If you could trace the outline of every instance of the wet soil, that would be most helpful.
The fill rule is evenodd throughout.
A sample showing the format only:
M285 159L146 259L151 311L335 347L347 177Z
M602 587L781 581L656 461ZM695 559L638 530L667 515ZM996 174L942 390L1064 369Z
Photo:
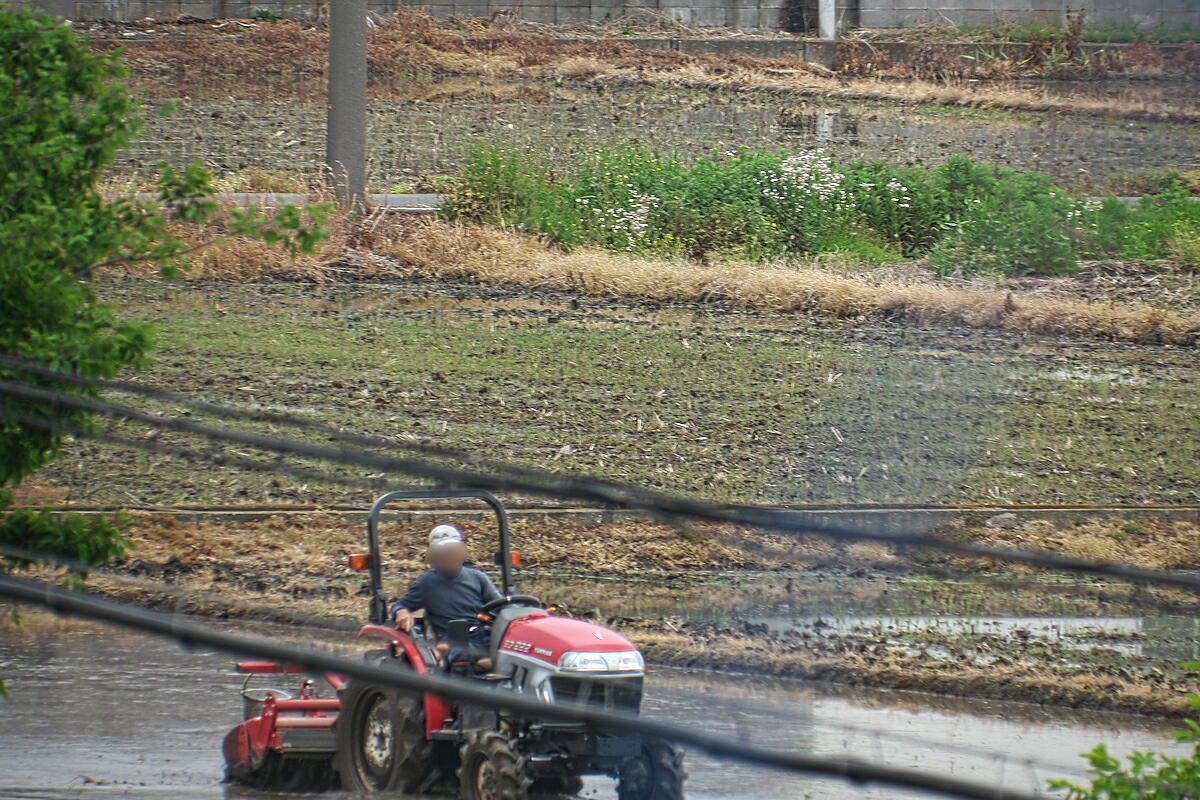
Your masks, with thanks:
M737 93L623 87L612 91L550 89L539 96L507 89L511 99L484 97L373 102L369 121L370 184L378 190L422 184L424 178L454 172L467 150L480 141L505 141L543 153L566 165L599 147L637 140L660 150L692 157L718 151L754 148L798 150L819 147L841 158L872 158L934 166L952 154L1052 174L1065 185L1100 192L1110 176L1152 169L1200 170L1193 126L1182 124L1080 120L1058 117L1032 117L998 112L969 114L951 109L906 109L863 101L756 98ZM173 117L148 116L143 137L117 158L116 171L149 178L160 159L179 164L199 159L220 176L255 167L313 177L321 172L324 156L324 108L266 98L257 100L183 100Z
M805 317L728 311L695 305L657 305L470 284L422 283L311 285L295 283L163 283L122 279L102 288L106 297L158 329L157 363L139 379L216 401L300 413L360 431L422 440L494 456L497 441L506 460L563 471L592 473L715 498L775 502L1197 502L1200 418L1195 412L1200 369L1191 350L907 325L822 323ZM110 447L74 441L39 480L66 490L66 503L368 502L368 492L341 490L286 476L275 477L150 453L134 457Z
M441 29L427 21L377 31L371 42L370 183L381 192L454 171L466 150L479 141L506 140L566 163L603 145L633 140L688 158L729 149L801 149L821 147L843 158L880 158L903 163L936 164L952 153L1051 174L1070 187L1101 189L1110 175L1154 169L1200 170L1195 142L1195 94L1192 81L1061 81L1053 84L1054 98L1043 97L1046 85L996 81L997 97L970 97L971 80L942 106L920 107L921 90L906 98L907 79L872 83L860 94L838 99L842 84L791 87L780 79L822 69L794 60L636 50L616 41L561 43L506 31L478 31L464 39L460 30ZM318 182L324 168L324 35L285 23L244 29L174 26L127 31L123 37L97 33L97 49L126 45L134 85L155 107L167 99L180 100L173 116L147 115L144 133L118 160L118 172L144 180L162 159L178 164L201 160L221 177L251 168L289 172L304 183ZM1143 119L1092 119L1057 113L1002 111L1006 98L1026 98L1015 107L1070 109L1072 99L1105 103ZM585 64L582 74L569 69L571 60Z
M0 794L16 798L76 797L93 800L122 797L244 800L261 795L221 783L220 739L242 716L237 692L243 679L230 671L230 658L114 630L32 615L24 629L0 632L0 662L14 694L4 705L5 726L0 727ZM653 669L647 684L646 715L752 741L835 757L851 755L908 768L945 772L1036 792L1050 777L1082 778L1080 753L1103 741L1118 756L1136 748L1180 753L1185 747L1170 741L1168 724L1130 716L1062 711L1012 703L944 702L914 694L840 690L822 685ZM816 796L836 799L892 797L891 791L763 771L688 754L688 797L700 800ZM582 796L606 800L615 796L610 780L590 778ZM262 634L295 638L295 630L256 628Z
M705 525L682 531L654 523L593 525L517 517L513 537L525 560L518 586L569 613L605 623L629 633L654 663L735 672L806 678L853 686L918 690L950 696L1018 700L1061 706L1169 716L1183 714L1195 680L1179 663L1196 657L1194 606L1186 600L1124 586L1054 577L965 573L938 576L925 565L884 548L775 537ZM346 555L363 549L362 526L319 515L274 518L248 523L192 523L141 514L130 534L135 549L124 561L89 578L89 588L106 595L179 613L292 624L307 630L357 630L369 595L363 576L345 569ZM422 570L421 543L429 523L390 520L384 525L385 583L395 595ZM492 533L449 512L439 518L462 524L476 552L487 552Z

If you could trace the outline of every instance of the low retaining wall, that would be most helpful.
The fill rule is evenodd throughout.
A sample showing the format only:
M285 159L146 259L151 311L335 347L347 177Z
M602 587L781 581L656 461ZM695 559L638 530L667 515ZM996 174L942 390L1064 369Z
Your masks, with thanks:
M836 63L837 43L797 38L727 38L697 39L640 37L619 39L622 43L645 50L669 50L691 54L744 55L766 58L794 58L831 67ZM974 60L983 55L989 58L1007 57L1019 60L1026 55L1029 45L1022 43L1001 42L957 43L938 43L939 50L950 56ZM869 47L886 55L889 63L900 63L910 60L920 45L902 41L872 41ZM1125 44L1099 44L1085 43L1079 46L1085 56L1104 51L1119 53L1130 46ZM1156 46L1165 58L1171 58L1188 46L1183 44L1164 44ZM558 39L560 43L580 42L580 39Z
M1200 30L1200 2L1193 0L917 0L837 0L838 27L895 28L924 24L986 26L1033 21L1059 25L1068 10L1084 10L1089 24L1127 25L1142 29ZM421 7L436 17L509 15L536 22L559 24L603 21L646 9L689 26L725 27L749 30L815 30L817 21L816 0L367 0L370 11L385 14L404 7ZM73 20L124 20L148 17L170 19L182 14L205 19L255 16L261 10L293 19L325 14L330 0L32 0L32 4ZM2 0L11 5L23 4L31 0Z
M899 536L926 535L961 525L999 524L1011 528L1037 519L1064 526L1095 520L1148 520L1200 522L1200 506L937 506L880 506L861 505L857 506L784 506L800 518L821 525L834 525ZM366 510L358 507L335 506L280 505L274 506L222 507L149 507L136 510L168 515L195 522L241 522L278 516L300 516L312 514L333 514L348 520L366 522ZM631 510L569 507L516 507L508 509L510 517L530 521L549 519L571 521L585 526L651 520L646 513ZM412 521L445 519L482 520L491 519L491 512L485 508L455 504L390 509L384 513L385 518ZM115 513L120 508L104 506L66 506L53 510L89 514Z

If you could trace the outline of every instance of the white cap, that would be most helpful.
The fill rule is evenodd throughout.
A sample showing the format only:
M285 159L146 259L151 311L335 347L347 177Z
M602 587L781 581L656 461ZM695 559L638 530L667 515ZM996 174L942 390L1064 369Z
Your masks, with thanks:
M431 549L438 548L453 544L465 544L462 532L453 525L443 524L437 526L430 532L429 539L429 546Z

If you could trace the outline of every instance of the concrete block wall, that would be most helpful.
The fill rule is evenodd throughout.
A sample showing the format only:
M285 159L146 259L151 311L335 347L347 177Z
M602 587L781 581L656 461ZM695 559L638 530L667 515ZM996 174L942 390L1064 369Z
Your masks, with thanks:
M781 26L785 7L790 0L522 0L515 2L500 0L471 5L458 0L406 0L405 5L422 8L437 18L468 15L489 16L498 12L515 12L523 19L544 23L561 24L600 22L639 10L649 10L684 24L699 27L729 27L750 30L778 30Z
M868 28L895 28L921 24L982 25L1039 20L1048 23L1059 23L1068 9L1084 9L1091 24L1135 24L1146 29L1159 27L1200 30L1200 0L838 0L839 25ZM815 3L810 0L368 0L369 9L383 15L404 6L424 8L436 17L465 16L487 17L497 13L513 13L527 20L555 24L605 21L635 10L652 10L682 23L698 27L727 27L748 30L772 30L806 24L815 25ZM310 17L332 0L0 0L9 5L33 4L70 19L100 19L171 18L183 14L202 18L250 17L261 9L296 18Z
M1167 28L1200 29L1200 0L956 0L857 0L860 25L865 28L896 28L928 23L954 25L988 25L1031 22L1060 23L1068 10L1085 10L1087 23L1094 25L1132 23L1144 29L1163 27Z

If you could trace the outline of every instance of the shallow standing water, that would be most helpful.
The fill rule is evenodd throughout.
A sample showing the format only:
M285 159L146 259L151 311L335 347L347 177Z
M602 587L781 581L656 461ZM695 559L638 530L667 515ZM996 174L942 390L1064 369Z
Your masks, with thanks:
M14 697L0 706L0 796L8 798L249 798L263 795L223 784L219 740L239 720L238 677L230 671L231 658L203 651L187 651L165 641L101 627L50 623L0 635L0 673L8 678ZM1026 790L1039 790L1051 776L1079 777L1079 753L1104 740L1118 754L1136 747L1183 751L1168 738L1171 725L1143 718L1045 709L1026 705L945 700L677 670L656 669L649 680L646 712L654 717L765 744L838 757L852 755L897 766L934 771ZM695 753L688 756L689 799L804 797L849 798L897 796L897 790L864 788L730 764ZM589 780L583 796L607 800L615 796L609 779Z
M371 105L368 136L370 183L378 190L404 191L416 177L454 172L466 151L480 142L502 142L532 149L566 168L600 148L635 140L663 153L676 153L685 160L725 150L759 149L796 151L821 148L841 159L880 159L903 164L938 165L952 154L1052 175L1064 185L1100 191L1110 175L1157 169L1200 170L1195 125L1068 116L911 107L859 101L824 101L802 98L757 98L740 95L628 88L615 93L577 92L554 101L513 103L473 101L425 102L375 101ZM153 175L161 159L180 165L199 158L219 176L251 168L320 175L324 156L324 106L284 100L223 100L186 99L173 117L148 116L142 136L119 155L114 167L120 174Z

